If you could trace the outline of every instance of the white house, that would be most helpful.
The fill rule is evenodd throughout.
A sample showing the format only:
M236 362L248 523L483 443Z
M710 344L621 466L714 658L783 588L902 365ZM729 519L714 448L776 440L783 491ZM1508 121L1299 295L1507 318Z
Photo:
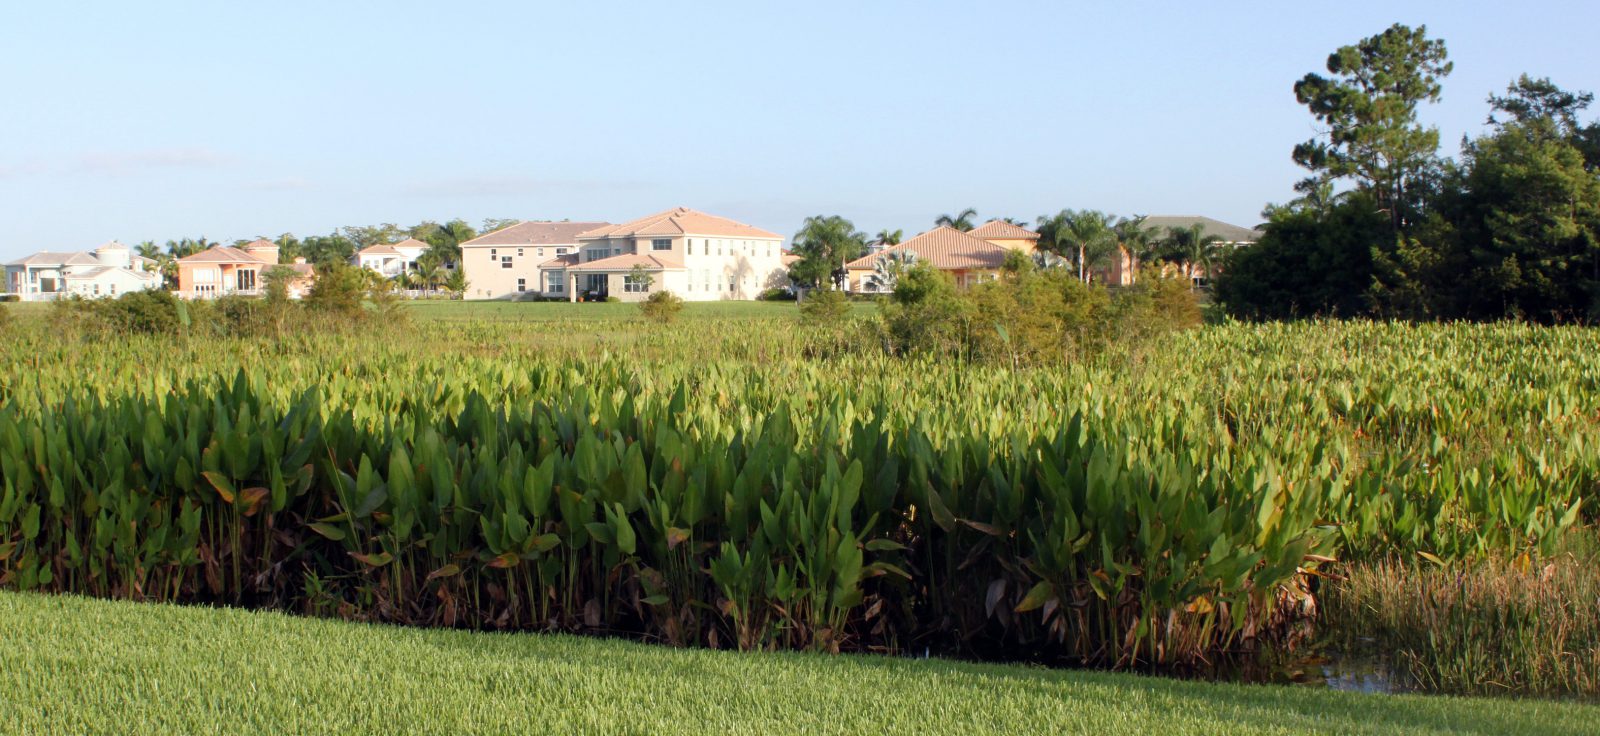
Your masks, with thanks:
M113 240L90 252L40 252L4 265L6 290L19 296L23 301L49 301L68 295L79 295L85 297L114 297L127 292L158 288L162 285L162 278L153 261L134 255L127 246Z
M655 291L670 291L687 301L752 300L764 290L788 285L782 235L725 218L681 207L622 224L603 226L578 235L579 251L560 257L544 267L554 278L564 279L567 299L616 297L623 301L642 301Z
M355 256L355 265L375 272L392 279L400 274L416 271L417 261L430 247L428 243L412 238L393 244L377 244L361 249Z
M567 294L564 274L556 260L579 251L578 235L611 224L603 222L539 221L524 221L461 243L462 263L468 283L465 299L513 299L529 293L565 298Z

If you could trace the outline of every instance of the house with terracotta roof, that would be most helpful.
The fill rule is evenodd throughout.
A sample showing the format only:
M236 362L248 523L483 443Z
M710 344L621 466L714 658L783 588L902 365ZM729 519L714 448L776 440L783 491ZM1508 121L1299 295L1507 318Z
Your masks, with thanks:
M353 261L359 267L373 271L387 278L395 278L401 274L415 271L417 259L431 247L428 243L412 238L391 244L375 244L357 251Z
M152 261L133 254L127 246L111 240L91 252L40 252L5 264L5 289L25 301L47 301L70 295L88 297L113 297L132 291L160 288L163 280Z
M858 293L884 293L893 290L886 270L894 260L904 267L923 262L951 274L958 286L969 286L996 279L1008 253L1017 251L1031 256L1039 237L1037 233L996 219L967 232L947 226L939 226L894 246L889 246L845 264L846 279L845 290Z
M568 290L564 267L570 264L557 260L576 255L579 249L578 235L611 224L606 222L524 221L461 243L462 265L468 284L465 299L515 299L529 294L566 298Z
M284 265L296 272L296 277L287 283L290 298L302 298L309 292L315 277L315 269L302 258L296 258L293 264L279 264L279 245L265 239L258 239L241 247L217 246L177 260L178 286L176 294L179 298L191 299L212 298L227 295L253 296L263 293L265 271L279 265Z
M1032 255L1036 247L1041 235L1024 227L1002 220L995 219L968 231L968 234L996 245Z
M752 300L765 290L788 285L787 266L782 248L783 236L743 223L680 206L621 224L597 227L577 235L578 250L552 261L546 268L564 279L567 299L616 297L623 301L642 301L655 291L670 291L687 301Z

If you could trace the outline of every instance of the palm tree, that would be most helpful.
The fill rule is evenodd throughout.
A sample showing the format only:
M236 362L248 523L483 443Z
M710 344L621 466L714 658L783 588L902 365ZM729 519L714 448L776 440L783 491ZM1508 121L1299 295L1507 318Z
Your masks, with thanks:
M896 245L903 241L903 230L899 229L892 230L883 229L875 236L874 240L877 245L886 247Z
M796 283L821 287L825 284L836 284L845 263L861 256L866 249L866 234L855 230L852 222L838 215L826 216L819 215L807 218L793 238L792 252L802 257L791 269L791 273Z
M425 253L418 259L415 275L417 279L425 289L431 291L437 288L440 280L441 265L439 259L435 257L431 250Z
M879 254L874 261L874 278L879 290L893 291L901 275L917 261L917 255L914 251L904 250Z
M1136 271L1142 264L1159 259L1160 248L1155 231L1144 226L1146 216L1136 215L1130 218L1125 218L1118 222L1114 228L1121 250L1125 252L1130 262L1130 267Z
M1186 227L1172 227L1167 229L1167 236L1163 242L1163 248L1166 259L1181 264L1184 274L1193 282L1198 266L1209 276L1212 265L1219 254L1222 239L1218 236L1205 233L1204 224L1197 223Z
M465 274L464 269L455 269L446 276L443 283L444 288L452 294L456 298L462 298L468 287L468 282Z
M1053 216L1041 216L1038 220L1038 231L1041 237L1037 247L1045 251L1073 258L1081 280L1087 283L1090 278L1090 267L1104 265L1116 250L1117 238L1111 226L1114 217L1095 210L1078 211L1066 209Z
M953 217L948 214L943 214L936 218L936 226L948 226L963 231L971 230L974 226L974 219L978 212L972 208L966 208Z

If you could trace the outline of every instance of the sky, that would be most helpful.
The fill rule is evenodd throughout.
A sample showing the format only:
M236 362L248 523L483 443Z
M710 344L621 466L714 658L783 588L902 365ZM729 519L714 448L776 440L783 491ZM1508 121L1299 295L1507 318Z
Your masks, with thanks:
M842 214L863 230L925 231L939 214L974 207L982 219L1091 208L1118 214L1197 214L1254 226L1264 205L1293 198L1292 147L1316 133L1311 117L1293 100L1293 82L1324 67L1329 52L1402 21L1446 41L1455 67L1440 103L1422 111L1453 155L1462 136L1484 131L1485 98L1525 71L1571 89L1600 90L1600 3L1589 2L939 2L471 2L8 2L0 6L0 261L42 250L89 250L102 242L324 234L340 226L500 218L622 221L686 205L790 235L807 215Z

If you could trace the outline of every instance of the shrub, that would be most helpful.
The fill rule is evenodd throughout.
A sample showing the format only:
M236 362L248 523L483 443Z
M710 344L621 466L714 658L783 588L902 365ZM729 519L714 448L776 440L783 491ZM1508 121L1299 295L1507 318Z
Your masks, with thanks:
M613 296L608 296L603 300L608 303L618 303L621 301L619 297Z
M148 334L177 334L184 326L177 298L171 292L156 290L142 290L126 293L114 300L82 301L80 305L90 310L89 314L98 316L104 325L117 333Z
M789 289L779 287L775 287L764 290L756 299L762 301L795 301L796 297L795 293Z
M314 311L347 319L364 317L363 301L368 289L368 271L334 261L321 270L306 299L307 307Z
M647 319L663 323L670 323L677 317L683 308L684 301L671 291L660 290L654 292L645 300L639 303L640 312Z
M14 294L6 294L0 295L0 303L11 302L21 302L21 295L12 293Z
M840 323L850 314L852 307L848 297L841 291L829 289L817 289L809 292L798 304L801 322L810 325L832 325Z

